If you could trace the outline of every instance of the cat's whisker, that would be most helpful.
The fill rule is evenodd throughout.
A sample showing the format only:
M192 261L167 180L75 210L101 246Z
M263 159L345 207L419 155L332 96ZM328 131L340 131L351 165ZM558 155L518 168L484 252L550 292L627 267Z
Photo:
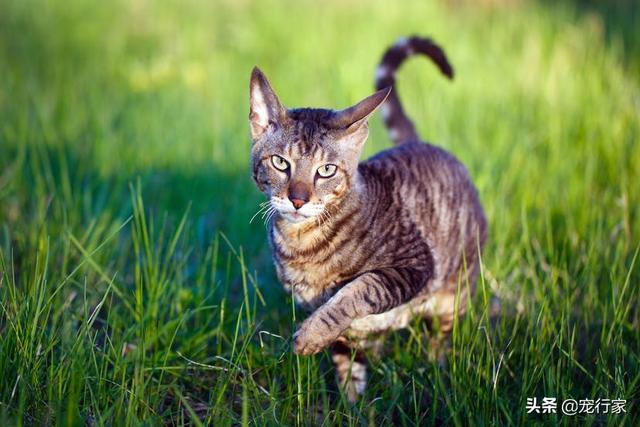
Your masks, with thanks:
M267 215L265 219L264 218L264 223L265 227L268 227L269 222L273 217L277 211L275 208L273 208L269 210Z
M322 219L322 223L323 225L330 221L332 217L333 213L331 210L332 207L330 206L325 206L321 214Z
M252 216L249 222L250 225L255 218L257 216L261 213L266 209L267 209L271 206L270 202L271 203L269 199L268 201L261 203L260 202L260 207L256 213Z
M277 209L273 206L270 206L269 209L268 209L262 213L262 219L269 215L270 211Z
M330 215L326 208L322 211L321 215L322 221L322 225L326 224L326 223L330 217Z
M328 223L332 220L332 218L333 214L329 212L326 217L325 222Z
M272 207L270 207L263 211L261 215L261 218L264 222L265 217L275 208Z

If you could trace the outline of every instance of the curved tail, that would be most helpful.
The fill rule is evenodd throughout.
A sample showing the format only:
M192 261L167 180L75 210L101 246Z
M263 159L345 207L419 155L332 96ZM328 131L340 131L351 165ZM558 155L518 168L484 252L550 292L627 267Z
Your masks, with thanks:
M375 85L378 90L395 85L395 73L402 63L410 56L416 54L424 54L433 61L444 75L451 79L453 78L453 70L447 59L443 50L429 39L414 36L400 39L385 52L376 72L376 78ZM419 139L413 124L403 110L395 87L381 107L381 111L391 139L397 144L407 141Z

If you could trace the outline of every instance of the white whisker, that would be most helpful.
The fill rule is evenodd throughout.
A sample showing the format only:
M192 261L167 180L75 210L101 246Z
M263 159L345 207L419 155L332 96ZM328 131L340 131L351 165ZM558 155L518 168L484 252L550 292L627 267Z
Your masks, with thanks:
M261 218L263 218L263 219L267 216L273 211L277 209L271 205L267 210L262 213Z
M330 222L330 221L332 218L334 212L331 210L332 206L325 206L325 208L323 212L323 214L326 214L325 221L324 221L325 223Z
M249 222L251 224L255 217L261 213L266 209L268 209L271 205L269 199L268 201L261 203L260 202L260 207L256 213L252 216Z
M269 222L273 217L277 211L275 208L268 210L268 214L264 220L264 223L265 227L268 227Z
M324 225L330 217L330 214L326 206L325 206L319 215L319 225Z

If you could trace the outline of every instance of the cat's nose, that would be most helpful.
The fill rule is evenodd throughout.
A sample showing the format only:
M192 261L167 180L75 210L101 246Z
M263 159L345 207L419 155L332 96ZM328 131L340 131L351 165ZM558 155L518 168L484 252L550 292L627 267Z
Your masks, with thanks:
M289 198L293 205L296 209L300 209L305 203L306 205L307 200L304 200L296 198L289 197Z
M296 209L300 209L303 205L309 202L311 193L309 186L306 183L298 181L293 181L289 187L288 192L288 197L291 202Z

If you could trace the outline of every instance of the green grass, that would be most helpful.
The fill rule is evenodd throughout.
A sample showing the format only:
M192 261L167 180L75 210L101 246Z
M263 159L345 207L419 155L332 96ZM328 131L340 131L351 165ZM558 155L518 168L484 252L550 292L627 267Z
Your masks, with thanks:
M17 425L207 425L404 425L640 424L640 143L639 14L632 2L603 6L548 2L490 6L491 2L403 2L401 7L382 1L197 2L6 0L0 6L0 421ZM484 253L483 274L468 315L455 328L446 369L429 360L428 337L423 324L389 336L383 357L371 365L371 384L364 399L352 408L340 397L328 355L295 357L289 339L301 315L275 279L262 223L248 221L262 200L248 172L248 77L253 65L262 66L287 106L346 106L371 93L374 68L384 47L403 34L431 35L446 49L457 75L451 84L422 58L408 63L399 74L399 91L422 136L454 152L468 167L478 187L490 222L490 237ZM626 414L592 416L526 415L527 397L627 399ZM366 156L390 146L380 120L375 117ZM489 315L493 297L501 300L501 316L493 325Z

